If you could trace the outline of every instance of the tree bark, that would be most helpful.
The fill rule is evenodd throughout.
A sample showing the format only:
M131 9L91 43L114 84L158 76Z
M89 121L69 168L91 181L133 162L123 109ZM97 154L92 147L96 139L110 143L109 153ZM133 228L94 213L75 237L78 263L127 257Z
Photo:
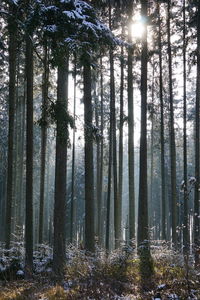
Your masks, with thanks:
M60 64L58 67L57 97L56 109L57 111L57 124L56 147L56 155L55 178L55 189L54 212L54 229L53 252L53 269L55 276L59 279L63 278L64 274L64 268L66 260L66 199L67 161L67 147L68 133L66 127L66 117L65 113L67 108L68 94L68 63L67 59L63 59L62 67Z
M100 85L100 97L101 101L100 108L100 123L101 121L100 130L101 135L100 148L100 165L99 184L99 205L100 207L98 225L98 230L99 242L102 247L103 245L103 234L104 222L104 218L103 209L104 209L103 205L104 205L102 197L103 189L103 176L104 158L103 159L104 151L104 137L103 139L104 131L104 105L103 86L103 77L102 62L102 58L100 64L101 64Z
M200 107L199 109L200 101L200 2L198 3L197 24L197 80L196 95L196 99L195 120L196 125L195 130L195 174L196 182L194 200L194 237L195 259L195 265L198 266L199 264L199 254L198 252L200 243L199 240L200 231L199 210L199 190L200 184L199 163L199 157L200 153L199 148L199 119Z
M92 108L91 85L91 68L90 63L85 63L83 71L84 87L84 112L85 134L85 248L89 251L94 252L95 248L94 231L94 179L93 156L93 142L92 121L93 113Z
M128 52L128 153L129 187L129 237L130 241L135 238L135 190L134 167L134 117L133 90L133 47L129 45ZM130 45L132 42L132 32L131 27L133 7L132 1L130 7L129 5L128 27L128 38Z
M7 170L7 187L6 208L6 212L5 235L5 245L6 249L10 249L11 229L11 213L12 209L13 191L13 173L14 141L14 123L15 113L16 91L16 66L17 44L17 26L14 19L14 15L15 5L11 3L9 9L10 16L8 20L9 38L9 50L8 48L9 56L9 116L8 139L8 147Z
M26 207L25 228L25 251L26 249L25 258L25 265L26 277L31 277L33 269L33 48L31 36L27 32L26 39L26 73L27 89L26 87L27 95L27 107L26 116L27 120L26 129Z
M164 112L163 91L163 75L162 71L163 67L162 48L162 36L161 27L162 23L160 13L160 6L158 3L159 28L159 34L158 38L159 48L159 80L160 84L159 88L160 104L160 130L161 150L161 194L162 220L161 219L162 227L162 239L166 241L166 193L165 186L166 182L165 177L165 145L164 138L165 140L164 123Z
M144 241L149 239L148 228L148 213L147 190L147 61L148 63L147 56L147 29L145 24L145 30L142 42L141 66L141 126L140 149L140 164L139 187L139 199L138 222L138 246L140 246ZM142 14L146 19L147 13L147 5L145 0L141 1L142 5Z
M187 88L186 83L187 79L186 74L186 23L185 4L185 0L183 0L183 157L184 177L184 185L183 189L184 193L184 218L183 223L184 227L183 228L183 250L186 254L189 248L189 234L188 227L189 223L188 216L188 197L187 176Z
M120 115L119 134L119 154L118 179L119 202L122 203L123 185L123 136L124 116L124 68L125 64L124 59L124 47L122 44L121 48L120 67L121 76L120 83ZM124 36L124 26L122 23L122 40Z
M171 176L171 203L172 225L172 242L174 247L176 248L177 246L177 236L176 232L177 222L177 205L176 184L176 149L175 140L174 119L173 97L172 69L172 64L171 43L170 39L171 35L171 31L170 27L171 15L170 11L171 9L171 0L168 0L167 7L167 27L168 49L168 57L169 79L169 94L170 116L170 124L169 128L170 144L170 154Z
M150 277L153 271L152 263L150 253L149 241L148 218L148 198L147 175L147 69L148 57L147 34L147 1L143 0L141 2L141 14L145 22L144 29L144 33L142 41L141 64L141 125L140 148L140 158L139 165L140 169L139 180L139 193L138 216L138 250L140 257L140 270L142 279L142 283L143 287L147 285L146 280L147 277Z
M121 205L118 193L118 189L117 168L117 155L116 150L117 152L116 133L116 119L115 88L114 67L114 61L113 50L110 46L109 56L110 60L110 105L111 113L110 117L111 117L110 121L112 124L112 152L113 160L112 158L113 177L114 199L114 224L115 244L115 248L119 248L121 241ZM111 4L110 0L109 1L109 28L112 29L111 22Z
M48 60L48 56L47 41L45 41L44 52L44 69L43 80L42 95L43 99L42 106L42 113L41 144L41 161L40 182L40 198L39 219L39 244L43 243L44 218L44 214L45 182L45 176L46 158L46 154L47 134L47 125L46 114L48 99L48 83L49 79Z
M71 235L70 233L71 239L71 243L73 243L76 241L77 223L76 217L77 207L76 198L74 197L75 191L75 157L76 139L75 141L76 133L76 76L77 78L76 71L77 73L76 67L77 69L76 62L76 57L75 59L75 63L74 68L75 72L74 77L74 103L73 112L74 122L73 135L72 154L72 164L71 187Z

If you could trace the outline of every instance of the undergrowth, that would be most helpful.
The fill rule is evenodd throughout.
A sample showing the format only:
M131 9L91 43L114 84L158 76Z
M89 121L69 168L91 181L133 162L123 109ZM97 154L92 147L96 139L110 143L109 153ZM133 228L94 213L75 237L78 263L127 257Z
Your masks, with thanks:
M186 265L182 254L170 250L168 246L164 244L160 244L151 248L154 267L154 272L151 279L152 286L149 290L142 290L140 268L140 262L134 249L123 249L112 252L108 257L105 252L98 249L94 255L88 255L82 250L69 246L67 250L67 260L65 278L63 282L55 285L52 279L52 271L51 267L52 255L52 251L46 246L40 246L34 254L34 262L35 270L33 280L17 279L8 278L0 281L0 300L14 300L39 299L43 300L70 299L74 300L79 299L103 299L140 299L145 300L152 299L158 292L162 297L162 299L170 299L170 295L177 295L179 299L200 299L200 270L195 270L193 264L193 257L189 258L189 265ZM1 259L7 267L12 260L12 256L8 258L1 251ZM23 268L23 263L20 256L19 255L20 267ZM13 256L17 260L17 254ZM150 278L144 279L148 282Z

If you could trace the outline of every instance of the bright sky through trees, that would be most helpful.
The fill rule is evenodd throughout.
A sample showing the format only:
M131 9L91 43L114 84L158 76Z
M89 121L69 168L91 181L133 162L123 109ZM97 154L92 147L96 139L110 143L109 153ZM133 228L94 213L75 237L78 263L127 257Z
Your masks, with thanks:
M138 21L133 23L132 26L132 32L133 38L142 38L142 36L144 32L144 26L142 22L141 23L141 19L139 20Z

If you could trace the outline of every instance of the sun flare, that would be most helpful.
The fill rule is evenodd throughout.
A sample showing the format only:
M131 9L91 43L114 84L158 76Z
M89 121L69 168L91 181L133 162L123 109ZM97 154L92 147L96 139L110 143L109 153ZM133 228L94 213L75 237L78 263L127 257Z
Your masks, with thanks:
M140 21L133 23L132 26L132 34L133 38L141 38L143 36L144 30L145 29L143 23Z

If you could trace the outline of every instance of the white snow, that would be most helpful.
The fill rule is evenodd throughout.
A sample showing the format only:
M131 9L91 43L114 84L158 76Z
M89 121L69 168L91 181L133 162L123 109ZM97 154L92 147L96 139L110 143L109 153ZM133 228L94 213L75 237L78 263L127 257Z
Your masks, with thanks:
M159 289L164 289L166 286L166 284L161 284L156 287Z
M22 270L18 270L16 274L16 275L21 276L25 275L24 274L24 271Z
M170 294L168 297L168 299L173 300L171 299L179 300L179 297L175 294Z
M196 178L194 177L190 177L189 179L189 183L192 184L196 182Z
M54 23L53 25L48 25L45 27L46 31L52 32L56 32L57 31L57 27Z
M64 14L70 19L75 19L74 11L63 11L63 15Z

